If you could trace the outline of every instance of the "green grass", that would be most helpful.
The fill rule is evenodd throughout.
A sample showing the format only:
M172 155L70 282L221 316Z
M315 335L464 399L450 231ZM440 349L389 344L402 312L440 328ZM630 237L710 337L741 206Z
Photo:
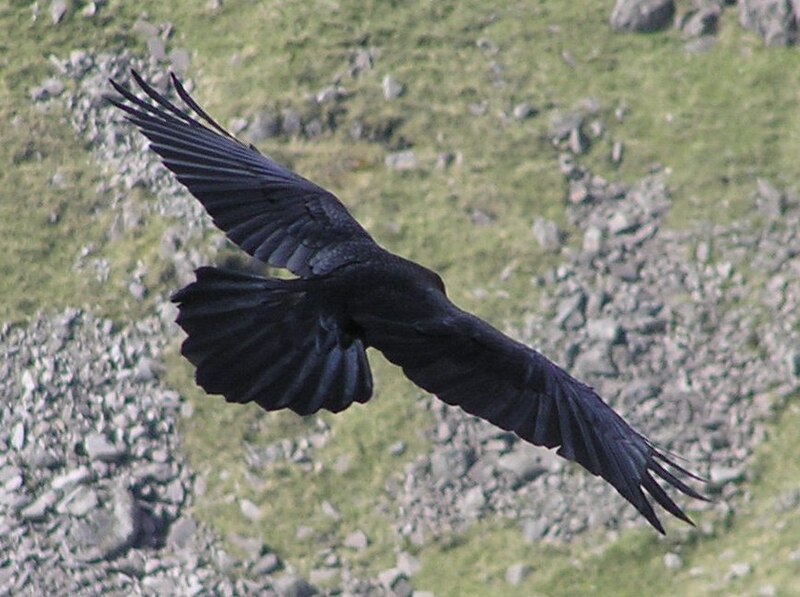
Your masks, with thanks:
M266 108L305 107L306 99L345 72L354 49L374 46L381 49L373 70L340 82L351 92L339 129L313 141L268 142L262 148L338 194L382 245L440 271L454 300L501 327L538 308L539 292L530 280L560 262L539 249L529 229L537 215L555 219L578 242L565 218L565 190L547 134L551 117L594 97L607 130L581 161L609 180L636 181L657 164L666 169L675 200L667 220L672 227L686 227L697 221L724 223L751 216L756 176L793 187L800 176L800 124L796 109L800 62L798 50L763 49L761 41L738 28L735 9L727 9L716 46L704 54L687 55L678 32L618 36L605 27L612 2L523 1L488 4L479 1L367 2L262 2L227 0L215 15L202 3L108 2L92 20L73 12L54 27L46 10L33 22L29 2L0 3L0 30L12 33L0 42L0 117L6 124L0 157L0 321L22 321L36 311L83 305L121 321L148 312L153 302L135 303L125 287L139 260L147 265L150 296L175 290L168 263L162 263L157 247L165 227L180 224L149 217L141 228L110 240L110 199L95 192L102 171L56 107L46 114L29 102L28 90L53 74L47 56L65 57L71 49L147 51L130 29L145 10L151 22L174 24L170 46L190 49L197 99L222 122ZM313 430L315 420L224 405L222 399L205 397L192 383L190 368L174 353L166 359L168 380L193 403L195 415L184 423L185 445L195 468L207 477L207 492L196 500L197 514L224 537L232 533L257 535L303 571L315 565L316 553L360 527L373 541L366 553L342 555L367 574L393 564L394 539L385 512L384 483L427 446L421 434L431 419L418 405L420 393L393 368L375 357L376 398L337 417L322 415L331 428L331 440L315 453L323 469L311 473L283 464L251 472L261 483L250 482L242 456L242 442L266 443ZM798 567L786 559L799 525L795 512L776 515L773 503L800 478L796 465L781 460L796 444L797 413L787 411L759 457L761 475L731 527L709 538L657 540L649 533L629 533L602 551L603 536L570 546L526 546L513 523L485 520L463 536L425 547L417 554L426 564L414 586L435 590L437 595L511 593L503 578L506 566L517 561L530 561L535 570L519 594L708 594L737 558L752 562L754 572L715 594L752 594L768 581L789 592ZM110 264L111 276L105 285L72 270L79 250L88 245ZM415 173L388 172L383 164L384 154L402 147L413 148L424 167ZM346 131L357 120L376 126L398 123L383 144L351 140ZM380 81L388 73L406 85L406 94L391 103L383 100ZM257 525L243 519L237 501L245 497L261 505L264 516ZM531 102L539 114L521 123L501 117L522 101ZM680 550L687 566L669 574L661 561L667 549ZM432 168L440 152L462 152L463 164L440 170ZM334 523L318 510L324 498L339 508L343 520ZM615 139L625 142L625 160L617 167L608 159ZM348 473L335 473L331 465L346 453L354 460ZM295 540L297 527L306 524L316 529L310 542ZM403 440L409 448L401 457L390 456L387 446ZM475 42L489 38L500 50L495 56L482 51ZM469 105L487 101L486 115L471 116ZM489 215L489 225L473 225L475 210ZM493 84L492 62L500 65L502 85ZM628 106L623 123L613 119L615 107ZM57 171L66 182L62 189L49 184ZM703 574L689 575L692 566L703 566ZM731 548L733 560L718 559ZM141 192L133 201L152 200Z

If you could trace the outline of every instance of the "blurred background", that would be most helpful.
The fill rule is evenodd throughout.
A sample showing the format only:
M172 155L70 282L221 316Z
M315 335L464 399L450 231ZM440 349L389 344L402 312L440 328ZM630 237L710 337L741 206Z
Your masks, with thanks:
M216 0L189 2L0 1L0 493L0 592L7 594L122 594L583 595L800 595L800 415L798 411L800 266L800 63L797 2L700 0L381 2ZM305 418L234 405L200 391L179 351L181 336L168 295L192 280L194 267L242 261L121 116L103 101L109 76L128 85L130 67L167 93L169 71L177 73L200 104L234 134L338 195L381 245L440 272L455 303L540 350L584 380L657 445L685 457L686 467L706 477L711 504L680 500L698 527L670 520L661 538L605 482L431 398L371 350L376 396L367 404Z

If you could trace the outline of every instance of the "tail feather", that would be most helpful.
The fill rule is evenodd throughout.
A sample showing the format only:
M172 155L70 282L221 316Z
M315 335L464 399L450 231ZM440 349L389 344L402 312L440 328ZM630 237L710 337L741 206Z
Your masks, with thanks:
M241 403L254 401L266 410L289 408L302 415L310 414L322 408L337 412L355 402L366 402L372 395L372 380L364 346L360 339L348 333L334 315L314 300L315 294L307 291L308 282L300 280L282 280L208 267L197 269L197 280L171 297L179 309L178 323L188 334L180 352L196 366L196 382L208 392L224 395L228 401Z

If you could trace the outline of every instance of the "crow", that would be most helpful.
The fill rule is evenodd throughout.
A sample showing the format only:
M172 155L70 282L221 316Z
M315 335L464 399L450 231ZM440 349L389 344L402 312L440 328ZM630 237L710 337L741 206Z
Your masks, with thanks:
M354 402L366 403L372 395L372 378L365 349L375 347L420 388L537 446L558 448L556 453L606 480L663 535L664 529L645 491L668 512L689 524L693 523L656 480L656 476L692 499L707 499L670 471L697 479L628 424L592 390L535 350L511 338L450 302L439 274L381 248L333 194L261 154L254 146L241 143L207 114L172 73L171 83L185 107L179 107L131 71L133 79L148 99L142 99L114 80L109 81L117 93L106 96L150 140L150 147L205 209L227 237L257 261L290 271L294 278L277 278L206 266L196 270L196 281L171 296L180 311L176 321L187 334L180 351L196 368L196 381L207 393L223 395L230 403L255 403L269 411L287 408L305 416L323 409L338 413Z

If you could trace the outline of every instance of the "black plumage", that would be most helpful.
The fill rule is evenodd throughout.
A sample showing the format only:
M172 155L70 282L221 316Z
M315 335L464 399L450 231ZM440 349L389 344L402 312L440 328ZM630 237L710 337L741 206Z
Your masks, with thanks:
M267 410L289 408L304 416L323 408L336 412L371 398L372 382L365 347L375 347L421 388L536 445L557 449L557 453L610 482L659 532L665 532L645 492L670 513L686 522L692 522L657 482L656 477L692 498L705 499L667 468L694 477L627 424L591 388L578 381L536 351L504 335L489 324L455 306L447 297L438 274L380 248L334 195L235 139L202 110L173 75L172 82L178 95L197 118L165 98L132 71L133 78L151 101L142 100L114 81L110 82L120 96L108 97L146 137L163 162L204 206L217 226L237 245L261 262L291 271L297 278L283 280L207 267L198 269L196 281L173 295L179 309L178 324L188 333L181 352L195 365L197 383L210 393L222 394L231 402L255 402Z

